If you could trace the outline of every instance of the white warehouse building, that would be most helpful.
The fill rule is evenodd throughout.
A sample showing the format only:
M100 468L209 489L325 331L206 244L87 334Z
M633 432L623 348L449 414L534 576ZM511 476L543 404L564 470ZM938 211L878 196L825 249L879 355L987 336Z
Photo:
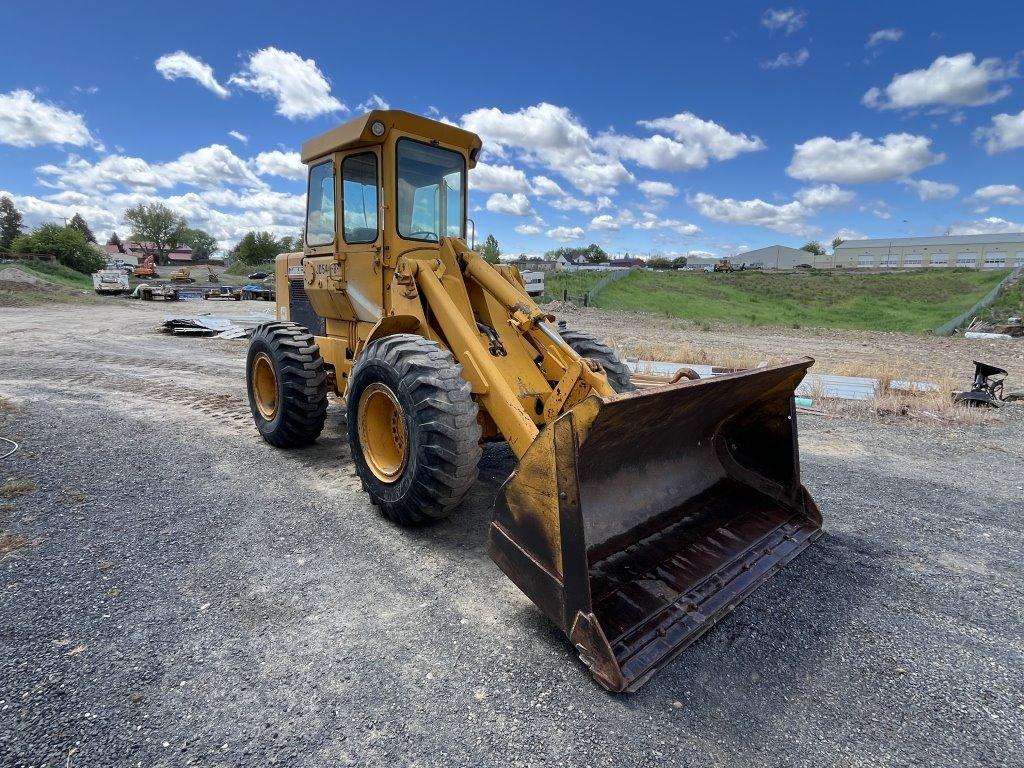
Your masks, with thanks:
M1003 234L923 237L852 240L844 242L834 249L834 254L814 257L814 266L821 268L848 268L899 269L950 267L987 269L1000 269L1024 266L1024 233L1005 233Z

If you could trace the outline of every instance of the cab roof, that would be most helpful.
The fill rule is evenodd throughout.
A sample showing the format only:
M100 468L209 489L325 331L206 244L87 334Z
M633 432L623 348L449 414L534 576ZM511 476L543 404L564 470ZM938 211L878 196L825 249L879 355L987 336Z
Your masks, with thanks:
M397 130L465 149L470 155L469 167L475 167L477 154L482 145L480 138L475 134L454 126L400 110L374 110L338 126L302 144L301 159L303 163L308 164L333 152L366 146L379 145L386 139L388 131ZM379 119L386 127L385 135L378 137L373 135L369 127Z

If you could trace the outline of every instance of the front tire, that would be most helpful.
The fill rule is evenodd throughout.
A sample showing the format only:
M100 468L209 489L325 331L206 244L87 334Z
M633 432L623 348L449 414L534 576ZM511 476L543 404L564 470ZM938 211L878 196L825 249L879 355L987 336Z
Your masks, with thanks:
M356 471L374 504L391 520L403 526L447 518L476 480L481 453L478 411L469 386L451 353L437 344L417 335L398 334L371 342L359 356L351 372L347 391L348 437Z
M247 387L250 406L257 429L265 440L276 447L287 448L309 445L315 441L322 431L326 417L327 399L326 373L319 349L308 330L298 324L287 322L271 322L257 326L253 332L247 356Z
M609 383L617 393L634 391L635 387L631 382L629 369L621 360L615 351L596 336L589 333L577 330L562 328L559 332L564 341L580 356L600 363L606 374Z

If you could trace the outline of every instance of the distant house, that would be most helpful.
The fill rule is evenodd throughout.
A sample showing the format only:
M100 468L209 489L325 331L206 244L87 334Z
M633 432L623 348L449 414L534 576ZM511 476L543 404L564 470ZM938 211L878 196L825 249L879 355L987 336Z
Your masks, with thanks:
M645 262L641 259L637 258L624 258L622 259L614 259L608 263L608 266L613 269L632 268L641 268L645 266Z
M125 241L123 245L126 253L135 257L139 264L149 256L153 256L159 265L188 265L193 263L192 249L188 246L180 246L167 252L166 256L160 257L154 243L146 241Z
M567 258L561 255L556 258L557 269L565 271L576 271L588 264L586 258L582 256L578 256Z

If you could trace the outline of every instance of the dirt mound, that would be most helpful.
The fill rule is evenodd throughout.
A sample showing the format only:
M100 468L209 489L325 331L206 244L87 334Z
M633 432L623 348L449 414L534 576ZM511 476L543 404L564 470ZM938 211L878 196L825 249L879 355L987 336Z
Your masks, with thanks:
M45 281L34 275L16 267L7 267L0 270L0 284L30 285L35 286Z

